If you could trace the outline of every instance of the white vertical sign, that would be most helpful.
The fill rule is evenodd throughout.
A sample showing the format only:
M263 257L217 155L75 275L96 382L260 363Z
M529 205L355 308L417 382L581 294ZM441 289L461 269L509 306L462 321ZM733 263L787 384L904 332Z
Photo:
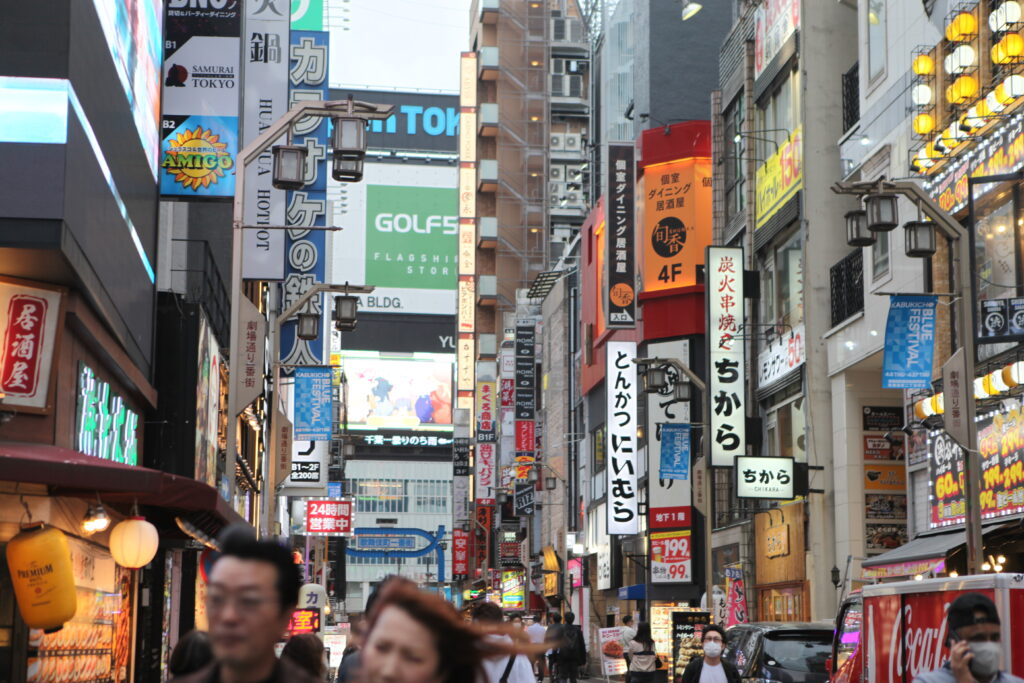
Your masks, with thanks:
M636 368L637 346L635 342L607 342L606 347L607 359L606 374L607 416L607 461L608 535L631 535L639 532L637 477L637 372Z
M691 422L689 401L676 401L673 397L675 385L686 380L671 366L668 370L668 386L661 392L647 395L647 433L648 493L649 499L648 526L652 529L676 529L691 526L692 491L690 482L673 479L662 479L658 477L661 458L661 427L666 424L686 424ZM648 343L646 355L652 357L677 359L690 367L690 341L685 339L666 342Z
M732 467L736 456L746 455L745 357L743 340L739 338L739 330L745 319L745 302L743 292L743 248L708 247L706 257L707 286L706 290L708 317L707 325L709 368L708 394L710 423L711 465L717 467Z
M493 443L479 443L477 447L475 459L475 488L476 502L481 505L495 505L496 468L495 447Z
M241 149L252 142L257 136L283 116L288 111L290 4L288 0L261 0L257 2L246 2L243 29L243 75ZM243 279L280 280L284 278L285 252L285 235L282 229L260 229L260 226L279 227L285 224L285 192L272 187L272 155L269 149L249 165L245 173L243 219L245 226L256 226L243 232Z
M969 433L967 402L973 400L973 376L969 373L966 356L960 347L943 366L942 371L944 395L944 422L945 430L960 446L967 448Z

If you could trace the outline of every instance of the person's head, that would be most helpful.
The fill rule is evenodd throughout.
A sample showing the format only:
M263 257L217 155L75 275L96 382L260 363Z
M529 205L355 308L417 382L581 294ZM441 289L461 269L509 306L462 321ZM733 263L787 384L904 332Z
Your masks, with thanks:
M651 627L649 622L643 621L638 624L634 640L640 644L649 646L653 644L653 640L651 632Z
M712 660L716 660L720 658L725 646L725 632L723 628L716 624L706 626L702 636L702 644L705 657Z
M472 611L472 620L479 623L492 624L501 623L503 619L503 614L501 608L493 602L485 601L475 606Z
M232 532L223 536L221 554L215 561L210 573L206 599L211 643L215 659L223 666L242 671L263 666L274 662L274 646L286 628L297 601L301 578L290 552L273 541L258 541L251 535Z
M564 616L565 623L570 625L575 623L575 615L572 611L567 611Z
M483 631L462 619L451 605L436 595L420 591L413 582L405 580L394 580L381 590L380 597L370 614L370 627L362 653L362 665L366 683L451 683L476 680L484 657L494 654L508 654L510 646L485 639Z
M948 637L951 643L966 641L969 645L972 654L971 671L977 676L987 678L995 675L999 670L1001 647L1001 624L999 615L995 605L987 596L976 593L966 593L956 598L950 605L947 613Z
M512 626L518 629L523 629L523 617L519 614L514 614L510 616L509 621Z
M213 661L213 653L208 635L205 631L192 630L180 638L171 653L168 664L169 671L175 677L183 676L197 671Z
M628 627L632 626L633 621L633 617L629 613L622 616L622 624Z
M316 678L321 679L325 676L324 655L325 651L323 643L317 634L310 633L303 633L291 637L285 645L281 654L282 658L287 658Z
M549 620L551 624L558 624L562 623L562 617L559 613L555 612L549 614Z

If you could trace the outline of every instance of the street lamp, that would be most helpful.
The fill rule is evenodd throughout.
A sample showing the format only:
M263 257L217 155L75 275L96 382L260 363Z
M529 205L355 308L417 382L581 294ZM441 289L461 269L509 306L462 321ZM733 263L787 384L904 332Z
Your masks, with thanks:
M305 175L305 167L308 151L307 147L300 145L276 145L272 148L273 158L273 176L272 184L276 189L285 190L299 190L306 184Z
M905 252L909 257L924 258L931 257L936 251L936 239L933 221L909 221L904 225L905 233Z
M358 297L349 295L339 295L334 297L335 304L332 318L338 331L350 331L355 329L357 321Z
M847 231L847 242L850 247L865 247L874 245L877 239L874 233L867 229L867 220L866 211L859 209L858 210L850 211L845 214L846 227Z
M319 315L316 313L309 312L305 313L298 313L297 318L296 334L300 339L308 341L315 340L319 335Z
M973 375L976 359L973 316L972 250L970 233L942 208L916 183L905 181L881 181L834 183L831 189L837 194L851 195L863 198L867 213L868 229L875 231L892 229L898 222L896 198L901 195L917 203L919 210L931 219L930 229L915 225L918 221L909 222L907 237L908 256L926 255L934 239L934 228L940 230L946 238L956 244L955 260L957 291L953 304L957 307L956 335ZM980 501L980 466L977 445L976 407L974 397L968 394L963 402L964 411L963 418L966 428L966 443L960 444L966 453L964 479L965 529L968 573L980 573L983 553Z

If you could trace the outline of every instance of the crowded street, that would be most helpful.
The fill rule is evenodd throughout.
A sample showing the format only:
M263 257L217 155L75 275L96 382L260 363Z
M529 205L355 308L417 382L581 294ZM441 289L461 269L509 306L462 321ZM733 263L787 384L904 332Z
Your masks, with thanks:
M0 683L1024 683L1024 0L26 0L0 3Z

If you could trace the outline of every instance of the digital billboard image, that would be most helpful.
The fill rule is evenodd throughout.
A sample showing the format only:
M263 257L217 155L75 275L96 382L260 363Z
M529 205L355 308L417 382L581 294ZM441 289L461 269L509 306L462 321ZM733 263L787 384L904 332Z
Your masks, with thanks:
M451 389L454 354L416 353L400 354L342 350L341 365L348 383L348 428L356 430L379 430L452 431L452 400Z
M163 126L167 134L163 141L160 165L161 169L160 184L161 193L165 195L214 196L229 197L234 195L235 175L235 159L238 151L237 130L237 116L168 116L164 115Z

